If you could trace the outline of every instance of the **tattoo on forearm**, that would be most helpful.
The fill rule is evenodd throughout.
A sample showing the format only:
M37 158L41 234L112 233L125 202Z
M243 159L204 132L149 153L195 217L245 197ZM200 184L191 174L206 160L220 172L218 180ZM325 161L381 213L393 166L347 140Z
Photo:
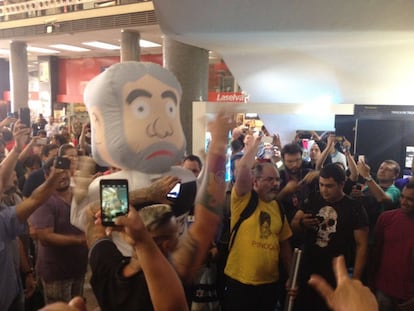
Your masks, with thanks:
M225 164L226 158L222 155L209 155L208 160L207 170L203 184L202 189L199 194L197 198L197 202L205 207L205 208L218 215L221 216L223 211L222 210L224 204L225 182Z
M176 251L175 251L173 255L174 265L177 271L178 272L182 271L182 273L187 272L192 268L196 254L198 250L198 243L191 235L189 231L187 232L180 241ZM180 277L184 277L184 275L180 275Z

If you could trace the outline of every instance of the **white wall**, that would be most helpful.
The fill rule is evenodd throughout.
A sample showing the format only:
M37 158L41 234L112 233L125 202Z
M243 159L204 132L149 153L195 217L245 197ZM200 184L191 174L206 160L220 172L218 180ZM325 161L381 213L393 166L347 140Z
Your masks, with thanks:
M320 105L298 104L275 104L241 103L193 102L193 148L192 152L197 155L201 155L201 151L204 149L206 126L208 119L213 117L221 109L225 109L230 112L239 113L253 112L258 113L260 118L270 133L277 133L281 136L282 144L290 142L294 137L296 130L334 130L334 126L335 114L350 115L354 114L354 105L344 104L326 104Z

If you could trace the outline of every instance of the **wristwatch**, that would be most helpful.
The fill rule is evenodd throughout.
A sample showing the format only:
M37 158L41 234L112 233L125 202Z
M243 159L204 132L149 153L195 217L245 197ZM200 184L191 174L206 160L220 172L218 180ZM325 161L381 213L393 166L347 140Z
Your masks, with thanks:
M370 175L366 176L368 177L364 177L365 181L367 181L368 182L373 180L372 176Z

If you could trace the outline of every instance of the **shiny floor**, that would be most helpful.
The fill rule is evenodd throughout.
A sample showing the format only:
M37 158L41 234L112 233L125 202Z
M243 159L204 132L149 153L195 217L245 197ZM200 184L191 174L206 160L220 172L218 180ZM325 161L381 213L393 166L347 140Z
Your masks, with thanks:
M90 285L90 269L88 269L85 281L84 290L84 297L86 301L88 311L99 311L100 309L98 305L97 301Z

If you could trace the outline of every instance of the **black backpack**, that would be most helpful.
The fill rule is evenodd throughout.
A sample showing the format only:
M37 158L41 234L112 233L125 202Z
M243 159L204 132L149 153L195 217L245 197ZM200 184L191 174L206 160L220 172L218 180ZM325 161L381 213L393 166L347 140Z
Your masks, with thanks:
M218 289L217 289L219 297L221 298L224 291L224 270L229 254L234 242L237 233L243 221L250 217L253 213L257 207L259 198L257 193L253 190L251 190L251 196L247 205L242 212L238 220L230 232L230 212L229 214L230 206L230 200L227 200L228 209L227 214L223 219L221 233L217 242L218 255L217 258L217 283ZM283 206L278 202L282 224L283 226L285 218L285 214ZM231 186L226 195L230 198Z

